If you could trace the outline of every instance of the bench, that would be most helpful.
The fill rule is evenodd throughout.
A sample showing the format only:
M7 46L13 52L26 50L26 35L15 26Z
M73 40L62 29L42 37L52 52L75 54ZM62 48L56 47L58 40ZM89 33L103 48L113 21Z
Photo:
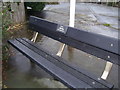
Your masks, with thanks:
M18 50L31 60L33 62L39 66L54 77L56 78L65 85L70 88L77 88L75 89L82 88L93 88L93 90L99 88L112 89L114 85L109 84L109 83L101 78L99 78L87 71L86 71L79 67L67 61L62 58L52 54L49 52L40 47L36 44L29 40L25 38L15 38L17 39L8 40L9 43ZM111 62L115 64L120 65L118 58L120 55L118 51L118 39L94 33L81 30L67 26L62 25L47 21L43 19L33 16L31 16L29 22L29 27L30 29L49 37L56 40L61 42L78 49L88 53L92 55L96 56L105 60Z

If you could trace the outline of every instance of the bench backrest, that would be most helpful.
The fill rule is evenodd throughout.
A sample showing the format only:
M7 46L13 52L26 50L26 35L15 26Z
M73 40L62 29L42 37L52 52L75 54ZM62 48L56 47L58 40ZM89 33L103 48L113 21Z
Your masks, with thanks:
M71 46L73 47L81 50L88 53L103 59L106 60L107 60L115 64L116 64L120 65L119 61L118 60L118 56L119 58L120 54L118 51L118 43L120 40L116 38L111 37L90 32L78 29L67 26L62 25L51 22L48 21L34 16L31 16L29 22L29 28L44 35L54 39Z

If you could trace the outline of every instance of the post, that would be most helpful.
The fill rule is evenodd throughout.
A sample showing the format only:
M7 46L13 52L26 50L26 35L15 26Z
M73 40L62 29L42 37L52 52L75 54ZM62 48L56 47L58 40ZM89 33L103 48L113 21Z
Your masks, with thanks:
M75 8L76 0L70 0L70 16L69 25L70 27L74 27L75 15Z
M75 14L75 8L76 0L70 0L70 14L69 25L70 27L74 27ZM55 55L60 56L61 56L64 50L65 46L66 45L61 43L61 45L57 54Z

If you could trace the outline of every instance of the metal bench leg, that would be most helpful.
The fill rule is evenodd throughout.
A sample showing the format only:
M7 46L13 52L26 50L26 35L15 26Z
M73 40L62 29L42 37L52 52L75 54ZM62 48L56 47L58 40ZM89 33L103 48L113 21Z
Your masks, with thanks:
M38 31L37 33L36 31L35 36L32 36L34 37L30 40L33 42L35 42L37 38L38 34Z
M32 39L30 40L33 42L35 42L37 38L38 34L38 32L35 32ZM30 59L31 65L33 67L35 65Z
M101 77L102 79L106 80L109 74L112 67L113 63L107 61L106 64L104 71Z
M57 54L56 55L60 57L61 57L65 47L65 46L66 45L61 43L61 45Z

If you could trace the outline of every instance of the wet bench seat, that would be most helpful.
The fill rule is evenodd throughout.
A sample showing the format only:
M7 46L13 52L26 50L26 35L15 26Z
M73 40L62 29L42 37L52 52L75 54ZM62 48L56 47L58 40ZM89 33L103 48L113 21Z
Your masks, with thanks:
M67 26L62 25L47 21L37 17L31 16L29 22L29 28L32 30L44 35L61 42L66 44L83 51L90 54L111 62L115 64L120 65L118 58L119 55L120 57L120 53L118 51L118 45L119 39L102 35L95 33L89 32L82 30L81 30ZM21 38L17 39L9 40L8 42L22 53L27 56L31 60L37 64L42 68L57 78L63 83L67 86L73 88L106 88L110 89L114 86L108 83L100 78L98 78L93 75L91 75L89 71L85 71L78 67L62 59L62 58L55 55L50 55L52 54L47 51L46 51L39 47L34 43L29 40L24 38L23 39Z
M31 61L35 63L46 71L50 73L51 75L55 77L59 80L64 84L70 88L78 88L76 89L81 88L104 88L108 89L113 87L114 86L107 83L107 82L101 79L96 77L93 75L92 75L84 70L76 66L65 60L61 60L63 59L59 57L50 53L49 52L44 50L36 45L36 44L25 38L16 38L18 39L9 40L8 42L18 50L22 53L29 58L30 58Z

